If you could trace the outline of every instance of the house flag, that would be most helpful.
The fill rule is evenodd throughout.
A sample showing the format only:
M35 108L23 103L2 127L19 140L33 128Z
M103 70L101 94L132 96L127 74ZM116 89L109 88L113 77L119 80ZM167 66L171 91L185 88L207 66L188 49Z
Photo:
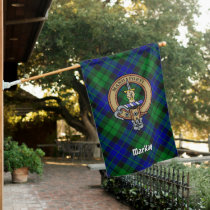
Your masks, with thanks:
M82 71L92 109L105 163L108 176L121 176L139 171L149 167L153 164L177 156L177 152L170 123L164 88L159 48L158 44L149 44L144 46L134 49L106 57L88 60L81 62Z

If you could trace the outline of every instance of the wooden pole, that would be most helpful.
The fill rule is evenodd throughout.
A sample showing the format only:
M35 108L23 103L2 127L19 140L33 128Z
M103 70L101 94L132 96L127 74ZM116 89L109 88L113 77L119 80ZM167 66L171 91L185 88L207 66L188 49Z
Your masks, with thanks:
M3 39L4 35L3 18L3 14L4 16L3 9L3 1L0 1L0 209L3 209L3 176L4 172L3 165L3 144L4 140L3 129L3 75L4 65L3 67L4 59L4 54L3 56L4 48L3 42L4 38Z
M66 71L73 70L81 67L80 64L76 64L70 67L65 68L54 71L40 75L35 76L25 79L21 79L20 82L22 83L32 80L40 79L40 78L56 74ZM162 42L160 42L158 43L159 47L164 47L166 46L166 42L164 41Z
M179 143L179 148L182 148L182 141L180 140ZM182 139L182 133L179 134L179 139L181 139Z
M65 68L54 71L40 75L35 76L25 79L21 79L21 83L26 82L32 80L40 79L40 78L56 74L66 71L67 71L79 68L80 66L80 64L76 64L70 67Z

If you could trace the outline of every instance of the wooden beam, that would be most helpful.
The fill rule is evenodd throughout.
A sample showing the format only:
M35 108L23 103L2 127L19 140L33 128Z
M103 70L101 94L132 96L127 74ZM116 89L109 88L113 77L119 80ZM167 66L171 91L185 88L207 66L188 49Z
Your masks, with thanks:
M208 141L202 140L192 140L180 138L176 138L173 140L178 141L182 141L196 143L204 143L208 144Z
M48 17L38 17L34 18L26 19L14 20L6 21L6 26L9 25L24 24L38 22L43 22L48 19L46 18Z
M208 143L209 153L210 151L210 134L208 137Z
M3 46L4 35L3 18L4 14L3 5L3 1L0 1L0 209L3 209L3 176L4 172L3 165L3 144L4 140L3 129L3 69L4 57L3 53L4 45Z
M192 150L183 148L178 149L180 148L177 149L177 150L179 154L185 153L185 151L187 155L194 156L202 155L205 156L210 156L210 152L204 152Z

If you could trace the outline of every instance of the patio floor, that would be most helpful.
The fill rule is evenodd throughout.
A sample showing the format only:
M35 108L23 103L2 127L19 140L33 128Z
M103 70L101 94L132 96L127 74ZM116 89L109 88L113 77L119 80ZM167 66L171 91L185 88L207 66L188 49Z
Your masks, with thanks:
M45 162L43 177L40 177L35 174L30 174L28 183L20 184L11 184L11 177L10 173L5 173L4 182L5 182L4 189L4 210L31 210L48 209L52 210L57 209L62 209L69 210L67 209L82 210L90 209L97 210L128 210L130 208L120 203L113 197L104 191L100 186L100 174L96 171L90 171L85 164L73 162L49 160Z

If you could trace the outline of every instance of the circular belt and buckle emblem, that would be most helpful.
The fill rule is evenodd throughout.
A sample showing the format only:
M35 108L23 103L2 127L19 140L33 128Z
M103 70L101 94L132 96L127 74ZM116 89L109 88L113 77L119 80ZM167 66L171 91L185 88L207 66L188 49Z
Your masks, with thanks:
M141 76L136 74L128 74L118 78L112 85L109 90L108 97L108 99L110 107L114 113L114 115L117 119L124 120L130 120L132 121L134 130L141 130L143 127L142 116L146 114L150 106L152 97L152 91L151 86L148 80ZM127 89L123 91L125 95L124 97L127 98L127 104L122 105L118 103L118 96L119 92L124 85ZM144 91L144 100L141 100L135 97L137 91L141 89L141 87Z

